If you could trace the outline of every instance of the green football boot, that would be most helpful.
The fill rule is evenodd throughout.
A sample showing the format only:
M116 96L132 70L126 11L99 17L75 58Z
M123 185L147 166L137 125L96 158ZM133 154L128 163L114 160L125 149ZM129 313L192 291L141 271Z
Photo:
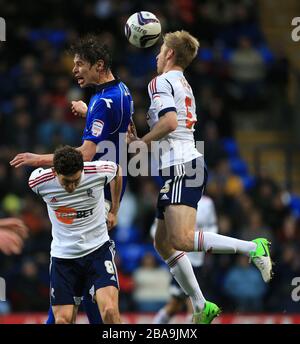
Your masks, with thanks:
M270 282L271 279L273 275L272 268L272 262L271 260L269 247L271 243L268 240L264 238L259 238L252 240L252 241L257 244L257 247L255 251L250 252L250 258L251 260L254 264L260 271L263 279L266 283Z
M193 318L193 322L196 324L210 324L214 319L216 317L221 313L221 309L215 304L211 302L207 301L206 300L204 309L200 312L198 312L194 313Z

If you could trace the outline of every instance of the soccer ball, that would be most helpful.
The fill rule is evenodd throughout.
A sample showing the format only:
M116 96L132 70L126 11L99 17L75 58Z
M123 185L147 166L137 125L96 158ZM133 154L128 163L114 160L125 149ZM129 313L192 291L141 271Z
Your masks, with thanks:
M158 40L160 36L161 32L161 26L160 22L154 14L150 12L144 11L140 11L142 12L137 12L131 15L127 21L125 27L125 34L129 42L133 45L139 48L146 48L151 46L155 44Z

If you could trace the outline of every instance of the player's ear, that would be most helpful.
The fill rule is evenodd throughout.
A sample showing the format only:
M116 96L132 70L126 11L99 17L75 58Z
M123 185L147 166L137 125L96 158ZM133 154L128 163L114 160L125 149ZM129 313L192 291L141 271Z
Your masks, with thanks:
M98 60L96 63L96 71L99 72L103 71L104 67L104 61L102 60Z
M167 59L171 59L175 54L175 51L172 49L168 49L166 56Z

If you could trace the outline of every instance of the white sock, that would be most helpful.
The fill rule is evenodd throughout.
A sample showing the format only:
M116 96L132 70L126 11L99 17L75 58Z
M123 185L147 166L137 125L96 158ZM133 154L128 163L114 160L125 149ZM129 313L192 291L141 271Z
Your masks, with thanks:
M165 308L161 308L154 317L152 323L153 324L168 324L171 318L167 312L166 312Z
M249 255L250 251L254 251L257 246L254 242L250 241L246 241L233 238L214 233L200 231L195 232L194 251L202 251L216 253L223 253L228 254L241 253Z
M193 271L192 266L188 258L184 252L180 252L176 251L173 255L166 260L167 265L168 264L171 273L174 277L186 295L190 297L194 311L194 312L198 312L203 309L206 301L202 293L195 276Z

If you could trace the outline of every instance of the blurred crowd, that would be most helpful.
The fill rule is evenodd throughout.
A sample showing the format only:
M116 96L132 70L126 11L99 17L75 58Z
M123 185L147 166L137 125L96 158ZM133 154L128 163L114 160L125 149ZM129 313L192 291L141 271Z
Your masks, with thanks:
M200 283L208 299L218 303L225 311L258 312L298 312L297 303L291 300L292 278L300 275L300 259L299 214L289 206L289 193L264 171L255 176L248 173L247 167L241 158L235 140L235 123L231 111L255 111L267 107L275 93L286 97L289 68L288 60L282 52L270 50L261 31L256 1L242 0L154 0L150 1L114 0L73 1L45 0L37 2L0 1L0 6L7 23L7 41L0 46L0 217L15 216L23 219L30 230L23 254L12 257L0 256L0 274L7 282L7 303L0 302L0 314L12 311L46 311L49 303L48 271L51 228L44 204L28 189L27 180L32 168L12 169L7 162L18 152L50 153L60 144L80 146L84 120L72 116L70 105L71 100L88 100L93 90L80 90L71 74L74 59L66 51L75 39L88 32L98 33L113 51L113 72L127 84L132 93L135 104L134 120L140 137L148 131L145 116L149 104L147 86L156 70L157 45L145 50L132 47L124 38L124 25L129 15L142 9L154 12L161 21L164 32L180 29L186 29L199 38L201 45L198 56L185 74L193 89L197 104L198 121L194 137L205 142L205 157L210 176L206 192L215 201L220 234L232 236L247 240L262 236L272 240L275 276L270 285L264 285L256 269L244 257L207 255L202 272L203 277ZM118 253L117 262L119 269L121 288L121 311L155 311L168 297L169 272L154 251L149 231L154 219L159 182L151 177L130 178L120 211L118 227L112 231L112 237L116 241Z

